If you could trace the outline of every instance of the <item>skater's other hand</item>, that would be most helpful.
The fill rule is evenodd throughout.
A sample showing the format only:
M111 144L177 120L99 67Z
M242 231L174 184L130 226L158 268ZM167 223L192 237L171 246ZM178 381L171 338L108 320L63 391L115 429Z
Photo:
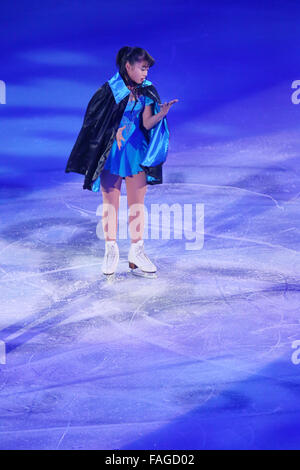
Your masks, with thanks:
M162 103L158 103L161 108L160 112L164 117L167 114L171 106L175 103L179 101L178 99L174 99L169 102Z
M125 141L125 139L122 134L123 130L125 129L126 125L124 125L124 126L118 129L116 136L117 144L120 151L122 145L121 140Z

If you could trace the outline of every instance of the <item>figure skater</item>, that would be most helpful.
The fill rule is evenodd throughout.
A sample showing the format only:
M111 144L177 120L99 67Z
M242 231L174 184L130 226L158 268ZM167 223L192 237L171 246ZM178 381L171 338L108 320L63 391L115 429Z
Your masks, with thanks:
M122 179L125 179L129 212L129 229L131 244L128 256L129 266L133 274L149 277L156 277L157 268L145 253L143 237L144 227L144 200L148 184L162 184L162 165L166 159L169 139L169 134L166 116L170 108L178 99L162 103L154 85L146 79L149 69L156 62L144 48L124 46L117 52L116 63L119 71L96 92L89 103L82 128L67 164L66 171L74 171L86 174L83 188L102 192L103 201L102 225L105 238L105 252L101 271L108 277L114 275L119 261L119 252L117 240L118 212Z

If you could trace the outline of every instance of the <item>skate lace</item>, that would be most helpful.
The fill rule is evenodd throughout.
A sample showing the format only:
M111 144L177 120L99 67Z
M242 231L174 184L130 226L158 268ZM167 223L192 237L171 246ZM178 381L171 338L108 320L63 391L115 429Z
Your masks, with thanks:
M113 245L109 245L107 248L107 250L106 255L107 259L114 259L117 255L115 250L115 246Z
M137 257L143 258L150 262L150 260L144 251L144 246L142 245L138 247L136 255L137 255Z

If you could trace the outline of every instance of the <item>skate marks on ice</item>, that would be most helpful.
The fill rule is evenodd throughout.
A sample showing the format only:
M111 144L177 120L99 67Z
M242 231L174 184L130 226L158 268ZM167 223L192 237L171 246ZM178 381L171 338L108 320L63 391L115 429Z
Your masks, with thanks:
M8 339L8 360L0 375L0 412L4 430L1 434L2 446L26 447L26 443L38 448L118 448L148 437L149 446L162 442L162 430L181 431L173 425L186 419L192 430L197 425L198 446L209 447L213 434L220 444L223 436L216 436L216 429L223 429L221 419L233 421L241 428L240 444L245 446L248 438L254 444L258 431L250 417L261 416L261 420L284 418L296 404L291 392L287 394L289 402L284 397L286 382L283 370L297 383L290 366L290 343L298 338L299 272L298 237L299 199L289 204L280 201L285 210L279 209L272 199L244 192L242 196L232 189L167 184L165 190L158 188L148 194L148 202L204 202L206 211L204 247L200 251L184 250L184 240L145 240L146 248L158 268L158 279L152 280L134 277L128 271L127 255L128 241L121 242L121 257L115 283L104 283L101 267L104 247L94 233L98 219L92 217L95 201L82 195L76 200L74 188L62 197L77 209L57 202L56 193L45 195L43 217L40 212L40 200L17 202L18 219L10 221L7 207L7 226L0 239L1 269L0 287L2 292L1 339ZM255 395L255 388L275 384L266 402ZM221 426L209 426L208 419Z

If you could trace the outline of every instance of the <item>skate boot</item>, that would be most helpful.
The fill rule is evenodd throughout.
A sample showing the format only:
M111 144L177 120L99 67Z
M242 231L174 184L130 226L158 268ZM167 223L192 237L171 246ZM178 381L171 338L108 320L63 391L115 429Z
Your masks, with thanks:
M147 255L144 252L144 242L142 239L137 242L131 244L128 256L129 267L131 268L131 273L135 275L150 278L155 278L157 277L156 273L157 269L155 265L151 262Z
M114 240L110 240L112 241L105 241L105 252L102 267L102 272L109 277L113 276L117 267L119 260L119 249L116 241Z

